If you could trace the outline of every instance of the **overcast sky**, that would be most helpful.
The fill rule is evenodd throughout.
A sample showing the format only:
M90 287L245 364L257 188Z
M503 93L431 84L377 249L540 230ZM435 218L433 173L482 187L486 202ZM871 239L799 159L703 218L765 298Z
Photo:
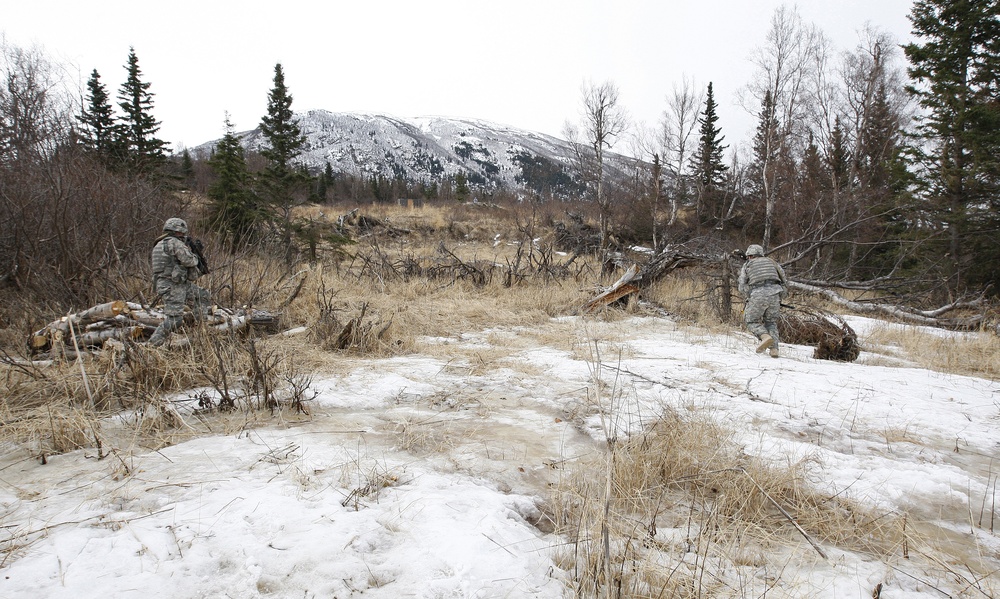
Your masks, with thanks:
M23 46L39 45L57 61L73 65L73 82L82 88L95 67L113 97L124 80L129 46L135 48L140 67L154 97L154 117L162 122L159 136L175 148L191 147L222 136L226 111L238 131L253 129L264 115L275 64L281 62L296 112L313 109L385 113L402 117L431 116L472 117L561 137L566 120L578 121L582 84L610 80L619 87L622 103L634 120L653 127L660 119L672 87L686 76L702 87L713 81L723 135L731 145L745 139L755 119L735 102L735 93L753 76L748 54L763 43L773 11L782 4L796 8L805 22L818 24L840 50L855 47L858 31L867 21L908 42L910 0L615 0L468 0L262 1L176 0L169 2L46 0L39 2L0 0L0 28L10 42Z

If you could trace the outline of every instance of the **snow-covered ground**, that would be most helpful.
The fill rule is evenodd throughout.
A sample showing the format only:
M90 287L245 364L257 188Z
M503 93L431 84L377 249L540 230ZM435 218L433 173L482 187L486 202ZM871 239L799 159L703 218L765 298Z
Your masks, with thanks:
M751 337L745 333L713 334L650 315L611 322L567 316L539 328L472 332L455 338L422 339L420 353L384 359L354 359L344 375L315 374L311 418L255 414L256 425L226 430L155 451L120 451L97 461L94 450L51 456L44 466L22 450L9 448L0 462L0 526L8 553L0 571L0 598L257 597L571 597L568 576L553 558L565 539L534 525L559 464L601 451L605 432L589 391L595 371L621 392L604 406L620 434L638 431L669 407L701 407L733 429L748 454L789 461L810 457L812 484L883 509L911 515L978 560L1000 566L1000 541L991 533L1000 411L1000 383L906 366L886 366L889 360L866 351L851 364L814 360L810 347L783 345L780 360L755 354ZM943 554L940 569L912 570L829 547L829 559L786 564L782 575L795 583L771 590L771 597L869 597L880 582L883 597L984 597L1000 590L996 573L981 579ZM849 322L863 335L875 322L853 317Z

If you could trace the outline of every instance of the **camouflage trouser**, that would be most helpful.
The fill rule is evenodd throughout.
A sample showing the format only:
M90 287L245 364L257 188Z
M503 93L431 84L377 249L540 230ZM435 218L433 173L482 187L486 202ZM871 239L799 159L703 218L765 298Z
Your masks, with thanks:
M193 311L198 319L210 308L210 295L207 290L189 282L176 283L167 278L157 278L155 292L163 299L165 319L157 328L149 339L150 344L158 346L164 343L168 334L180 327L183 322L183 312L186 303L190 301L193 305Z
M777 347L779 339L777 324L780 308L780 293L765 294L752 292L745 305L744 318L749 331L759 339L766 333L774 339L773 347Z
M207 290L189 282L176 283L166 278L157 278L155 292L162 298L164 305L164 313L168 316L181 316L186 303L191 302L195 315L201 315L210 305L210 295Z

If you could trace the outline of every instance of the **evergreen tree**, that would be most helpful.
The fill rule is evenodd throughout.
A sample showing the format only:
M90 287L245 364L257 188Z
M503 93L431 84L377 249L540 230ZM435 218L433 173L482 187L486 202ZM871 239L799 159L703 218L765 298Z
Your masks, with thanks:
M847 190L850 185L851 172L849 150L845 133L839 117L837 117L830 137L829 146L826 157L826 165L829 170L832 188L837 191Z
M116 143L119 136L116 120L106 87L101 81L98 71L94 69L87 84L88 93L85 99L85 105L77 119L83 126L83 143L86 148L97 155L108 167L116 160L120 160L121 156L116 151Z
M277 224L281 232L286 262L290 263L293 257L292 220L292 209L308 180L292 162L300 155L305 141L291 108L293 100L285 83L282 65L278 62L274 69L273 86L268 95L267 114L262 119L260 128L267 145L261 149L261 155L269 162L259 177L268 202L277 217Z
M326 201L328 190L327 177L323 174L322 174L316 178L316 190L315 194L317 202L322 203Z
M194 164L188 149L184 148L181 159L181 173L186 182L190 182L194 176Z
M119 129L119 143L125 153L127 165L136 173L148 175L154 173L164 162L164 149L167 143L155 137L161 124L152 116L153 94L149 92L150 83L142 81L142 75L134 48L130 48L126 69L128 74L118 93L119 105L123 114L122 125Z
M324 183L327 188L333 185L335 181L335 176L332 165L328 162L326 162L324 170L323 177Z
M266 213L260 207L252 188L252 178L247 165L244 150L227 115L225 121L226 133L216 146L212 155L208 162L218 178L210 187L207 192L210 202L208 212L209 227L221 233L227 238L232 246L236 246L255 241L259 237L260 229L266 219Z
M700 225L712 221L721 225L724 217L723 210L723 192L726 182L726 172L728 168L723 161L724 151L728 146L722 144L724 138L718 125L717 104L714 98L713 85L710 81L707 88L705 103L699 122L699 141L692 159L693 175L699 194L697 209Z
M937 209L937 215L947 233L948 245L936 253L948 255L946 272L950 290L959 291L969 286L983 286L1000 283L1000 242L998 213L1000 193L1000 69L1000 0L916 0L909 17L919 42L907 44L904 51L911 65L908 71L914 83L908 89L918 100L924 111L918 118L918 136L923 142L925 164L922 171L926 197Z
M875 190L886 190L893 185L893 165L899 158L901 147L900 118L890 106L886 87L883 81L876 91L869 117L860 133L858 141L856 170L858 174L859 183L863 188Z
M466 202L469 198L471 194L471 191L468 185L468 178L464 172L458 172L454 177L454 183L455 185L454 192L456 199L460 202Z

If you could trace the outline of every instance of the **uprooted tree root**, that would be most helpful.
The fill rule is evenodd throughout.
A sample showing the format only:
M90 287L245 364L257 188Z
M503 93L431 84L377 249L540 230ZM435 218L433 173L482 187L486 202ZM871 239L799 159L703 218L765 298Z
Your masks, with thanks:
M816 346L813 358L847 362L853 362L860 355L860 346L855 332L841 317L809 308L783 309L778 325L781 340L787 343Z

